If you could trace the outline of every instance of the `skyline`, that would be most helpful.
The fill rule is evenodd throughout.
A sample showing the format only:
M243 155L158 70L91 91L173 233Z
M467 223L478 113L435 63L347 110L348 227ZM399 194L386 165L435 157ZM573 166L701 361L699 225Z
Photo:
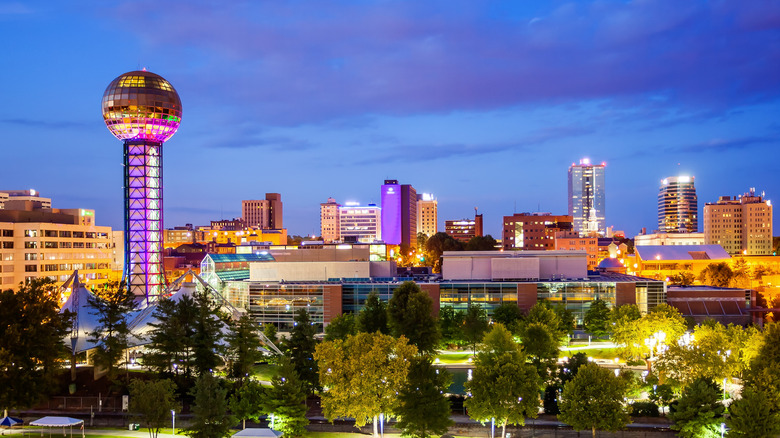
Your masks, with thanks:
M117 4L0 2L0 35L6 43L8 64L0 73L6 105L0 108L0 123L5 133L7 169L0 181L0 189L37 189L58 207L96 209L97 223L122 230L122 146L107 132L100 115L100 98L111 80L123 73L145 67L169 80L181 95L185 115L178 133L165 144L165 227L241 216L241 199L262 199L265 193L282 193L284 223L290 234L319 234L319 204L332 197L341 202L379 203L381 182L391 178L439 198L439 221L471 217L476 206L485 217L485 232L500 237L501 216L528 211L567 212L566 176L569 165L586 157L606 164L606 224L632 237L644 226L650 231L657 226L657 196L662 178L695 175L700 215L704 204L755 189L774 201L780 188L773 164L779 158L780 68L780 1L743 4L731 0L716 2L641 1L637 2L490 2L477 6L470 2L328 2L309 9L304 1L281 4L174 2L163 12L151 2L122 2Z

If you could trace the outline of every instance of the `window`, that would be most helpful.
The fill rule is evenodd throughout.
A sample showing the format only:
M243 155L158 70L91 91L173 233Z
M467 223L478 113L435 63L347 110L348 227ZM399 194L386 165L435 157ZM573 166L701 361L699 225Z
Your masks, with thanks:
M71 234L73 234L73 238L84 238L84 232L76 231L75 231Z
M71 232L69 231L60 231L59 233L59 237L63 238L70 238L71 236Z
M84 248L85 246L84 242L73 242L73 248Z
M33 260L37 260L37 253L25 253L24 258L24 260L29 260L27 261Z
M2 236L5 237L13 237L13 230L2 230Z
M45 241L43 247L49 249L54 249L58 248L58 246L57 242L51 242L47 241L46 243Z
M92 238L92 239L96 238L96 233L94 232L86 232L86 238Z
M2 242L2 248L5 249L13 249L14 245L13 246L13 242Z
M55 230L45 230L43 231L44 237L58 237L58 232Z
M25 242L25 248L29 248L28 249L32 248L36 248L38 247L37 242L33 241L32 242L28 241L29 242Z
M57 271L58 269L58 265L54 264L47 264L43 266L43 270L46 272Z
M72 248L72 243L70 242L60 242L59 244L60 248Z
M24 232L24 236L27 237L37 237L38 235L38 230L25 230Z
M37 272L37 265L25 265L25 272Z

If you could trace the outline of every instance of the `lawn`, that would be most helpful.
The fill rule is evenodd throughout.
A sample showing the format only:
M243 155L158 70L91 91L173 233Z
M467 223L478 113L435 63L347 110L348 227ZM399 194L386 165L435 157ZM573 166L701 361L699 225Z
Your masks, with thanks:
M254 366L253 375L260 380L266 381L270 381L277 374L278 370L278 366L273 364L260 364Z
M582 352L595 359L613 359L617 357L617 347L602 347L592 346L590 347L584 346L582 347L570 347L567 349L562 349L560 353L561 357L570 357L578 353Z
M465 364L469 363L468 359L472 357L472 353L469 351L464 352L460 351L455 352L444 352L437 355L436 358L440 364Z

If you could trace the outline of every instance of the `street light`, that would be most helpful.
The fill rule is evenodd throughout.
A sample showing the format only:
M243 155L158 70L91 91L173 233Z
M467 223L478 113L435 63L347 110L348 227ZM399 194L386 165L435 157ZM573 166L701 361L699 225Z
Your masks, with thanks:
M171 410L172 420L172 434L175 435L175 410Z

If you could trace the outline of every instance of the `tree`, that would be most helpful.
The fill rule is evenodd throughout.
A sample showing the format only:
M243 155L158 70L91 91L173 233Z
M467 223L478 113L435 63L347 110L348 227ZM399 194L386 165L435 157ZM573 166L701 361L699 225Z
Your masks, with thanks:
M263 405L265 397L265 391L261 384L251 379L245 379L230 397L228 403L230 410L236 417L242 421L242 428L246 428L246 419L257 421L264 414Z
M349 336L356 334L357 330L355 318L353 314L343 314L335 317L326 325L324 330L325 334L325 340L345 339Z
M426 242L425 249L432 261L434 261L434 265L433 271L440 273L442 266L442 262L441 258L444 251L459 251L463 249L462 243L456 240L448 234L443 232L439 232L431 236L430 236Z
M389 334L387 315L387 303L383 302L376 291L372 291L367 298L364 306L358 314L357 319L357 328L358 332L365 332L370 333L379 332L383 334Z
M0 408L27 408L37 403L40 398L50 393L56 386L54 382L57 362L65 355L67 350L63 340L70 330L71 312L59 313L58 297L59 293L53 282L48 279L33 279L20 284L18 291L10 290L0 291L0 372Z
M605 337L610 333L610 309L606 301L599 299L595 299L590 305L583 318L583 324L585 331L597 338Z
M630 421L629 409L623 404L626 391L625 382L614 374L611 370L603 368L592 362L580 367L576 376L563 387L562 399L559 403L560 413L558 419L578 430L591 429L594 438L597 430L602 430L614 432L624 428Z
M653 386L652 392L649 394L649 398L652 402L661 407L669 406L672 401L673 401L675 396L673 388L670 384L658 384Z
M515 343L510 332L501 323L496 323L484 338L483 344L476 356L474 362L475 366L471 380L465 384L470 395L465 402L470 417L482 423L494 418L497 426L502 428L501 437L505 436L506 424L524 425L526 417L537 418L540 401L539 396L540 380L534 366L527 363L521 348Z
M711 263L699 273L698 280L704 284L720 287L729 287L731 282L734 277L734 274L732 270L726 262L722 262L718 263Z
M164 379L145 381L137 379L133 379L129 385L130 394L129 399L130 403L129 408L130 413L135 414L140 416L141 422L149 431L150 438L157 438L160 429L170 424L172 411L176 412L181 411L175 397L176 386L170 379Z
M519 323L522 318L522 312L516 302L508 302L502 304L493 310L492 319L495 322L503 324L508 330L514 334L517 329L516 325Z
M440 308L439 315L439 325L443 343L448 344L456 344L463 341L463 329L465 313L461 310L456 311L453 306L447 305Z
M305 388L308 393L312 393L319 388L317 370L317 365L313 355L315 350L316 342L314 336L316 332L307 310L303 308L297 311L294 320L294 326L290 333L290 337L286 345L290 360L296 372L303 383Z
M469 304L463 319L462 333L464 341L476 352L476 346L482 339L485 333L487 332L489 324L486 311L478 304Z
M296 438L304 435L309 421L306 416L307 412L306 400L307 392L303 383L289 360L283 360L278 373L272 380L272 386L267 391L267 397L264 404L265 410L269 415L270 420L269 427L278 431L283 432L285 436Z
M88 304L91 314L97 316L97 325L93 331L89 333L89 340L96 345L91 355L95 365L106 369L106 373L109 380L115 380L118 373L118 368L123 362L124 356L128 346L128 339L130 332L127 319L128 315L135 307L135 296L123 284L107 283L107 287L96 295L88 297Z
M392 336L397 337L405 336L411 344L416 346L420 354L434 354L441 338L437 321L433 315L433 303L428 293L422 291L415 282L407 281L394 290L393 295L388 304L388 323Z
M263 333L268 340L274 344L278 343L277 332L278 334L278 328L273 324L267 323L263 325Z
M729 428L729 437L760 438L772 438L780 434L780 414L773 408L771 400L765 392L747 386L742 393L742 398L734 401L729 407L729 417L725 420Z
M528 314L523 321L523 325L527 326L535 324L546 326L557 345L562 345L571 326L573 323L573 319L569 320L569 317L561 306L553 306L548 302L544 301L536 304L529 310ZM560 318L563 316L568 320L565 321ZM521 327L521 331L525 328Z
M669 417L675 422L670 428L677 431L679 436L683 438L714 437L720 433L720 425L725 408L720 401L720 389L717 384L707 379L699 378L683 389L681 396L676 405L673 406Z
M432 365L429 357L419 357L412 360L408 376L408 380L399 393L399 405L396 411L399 417L395 427L402 430L402 435L421 438L437 437L443 435L454 422L450 418L451 411L449 399L444 395L453 380L445 368L440 369Z
M240 383L249 376L255 363L261 360L263 356L261 349L262 343L257 332L258 328L251 318L248 314L242 314L238 320L232 321L229 325L230 331L226 337L229 362L229 373L230 377L236 378Z
M320 371L320 383L324 389L321 395L321 406L326 417L331 421L336 418L347 417L354 418L356 427L361 427L371 420L374 426L374 436L378 436L378 418L380 414L390 414L398 409L398 400L397 391L404 386L412 358L417 354L416 347L409 345L404 337L398 339L375 332L373 333L360 333L345 340L327 341L317 345L315 355Z
M681 271L677 273L670 276L668 282L672 285L677 285L684 286L693 285L695 280L696 280L696 276L692 272L688 271Z
M219 381L210 373L204 373L198 378L194 387L190 393L194 398L194 404L191 409L193 416L190 427L183 432L191 438L221 438L230 434L231 427L235 422L235 418L228 413L226 396L227 390L221 387Z
M746 356L748 356L750 365L749 369L745 374L745 386L751 386L755 388L762 388L770 398L775 409L780 408L780 382L777 377L780 373L780 323L773 322L765 325L763 333L751 337L747 344L749 347L752 344L755 351L746 351Z
M635 305L628 305L620 306L612 312L612 337L614 342L620 346L619 355L626 359L639 359L653 355L653 349L657 350L659 345L669 345L673 343L685 332L686 324L684 319L678 310L666 304L660 304L650 311L647 315L636 318L639 312ZM647 340L652 337L657 345L650 344Z
M619 355L624 358L636 358L640 357L643 351L642 347L645 337L645 333L640 328L638 322L642 316L637 306L633 304L614 307L610 313L610 335L612 340L615 344L620 346Z
M153 314L157 322L150 324L153 328L149 336L150 343L147 347L149 351L144 358L145 364L164 377L172 377L181 391L186 390L192 385L193 377L209 373L221 363L219 355L222 329L224 325L218 314L219 306L211 300L206 292L196 292L191 296L184 295L178 300L161 300L157 305Z
M466 251L493 251L497 250L496 246L497 244L496 240L489 234L484 236L474 236L466 243L465 248Z

